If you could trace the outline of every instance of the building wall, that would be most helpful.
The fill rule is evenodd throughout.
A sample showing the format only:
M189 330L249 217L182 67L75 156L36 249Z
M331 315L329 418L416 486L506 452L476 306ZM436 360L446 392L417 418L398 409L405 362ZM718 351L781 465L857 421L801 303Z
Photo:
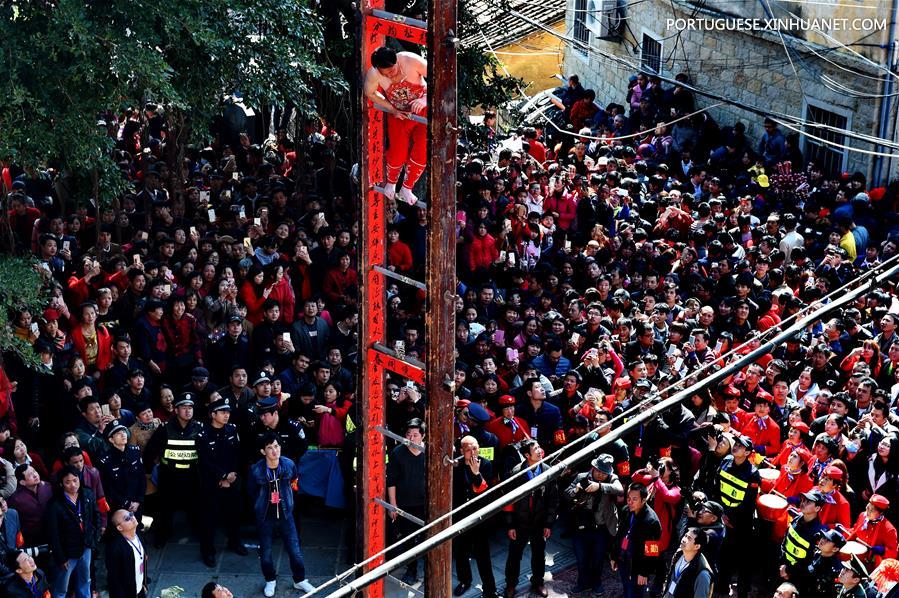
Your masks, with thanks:
M627 8L629 29L623 42L597 39L591 34L591 50L587 55L569 46L566 50L565 64L567 72L578 73L584 86L596 90L598 103L604 105L612 101L624 103L631 69L617 65L597 54L593 47L639 64L639 43L630 32L641 38L643 31L662 41L662 74L671 77L681 72L687 72L697 87L762 108L770 107L782 113L805 117L805 101L818 104L825 109L852 116L848 129L876 136L879 100L870 98L858 98L827 88L819 77L826 73L841 85L868 93L882 93L878 83L855 74L846 72L813 56L805 56L802 62L793 57L799 80L787 60L779 35L773 32L695 31L683 30L680 35L666 29L666 19L672 17L672 5L666 0L650 0ZM746 125L749 138L757 142L763 133L761 116L727 105L708 111L719 124L726 125L741 119ZM870 76L879 74L856 58L839 51L827 53L828 58L847 68ZM846 167L849 171L859 170L869 175L871 156L849 151ZM696 8L680 0L673 0L677 17L689 17ZM817 47L807 41L793 38L787 42L797 48ZM847 140L845 144L868 150L874 149L870 144ZM714 100L697 96L697 107L709 106ZM574 14L568 10L566 24L570 32L574 24ZM574 0L569 1L569 10L574 6Z
M499 48L494 48L500 61L508 70L512 76L523 79L526 86L524 90L527 94L532 95L545 89L558 86L559 82L554 76L562 71L565 48L565 44L555 36L543 31L538 31L523 38L512 44ZM565 24L563 20L552 27L557 33L565 34Z

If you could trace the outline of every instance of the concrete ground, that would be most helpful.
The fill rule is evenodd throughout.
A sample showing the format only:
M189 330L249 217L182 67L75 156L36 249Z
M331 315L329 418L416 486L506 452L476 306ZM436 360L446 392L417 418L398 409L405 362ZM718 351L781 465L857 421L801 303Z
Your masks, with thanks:
M149 575L151 579L149 598L193 598L199 596L201 588L209 581L215 581L229 588L236 598L262 597L263 581L255 549L245 558L224 550L224 537L219 533L217 545L219 549L215 568L207 568L200 559L199 542L190 535L189 526L178 515L172 540L160 551L150 548ZM346 540L347 522L341 515L316 504L312 500L303 506L301 540L308 580L316 587L348 569ZM570 539L559 538L560 529L557 525L546 549L546 586L552 598L593 596L589 593L572 594L576 582L575 560ZM274 556L279 577L276 598L299 598L300 591L293 589L288 558L276 538ZM508 542L503 533L498 529L490 538L493 570L500 593L504 588L504 572ZM402 587L398 580L404 574L402 569L395 572L396 577L385 580L386 595L392 598L417 598L423 595L422 579L410 589ZM522 561L517 597L528 597L530 570L530 551L526 548ZM623 594L616 575L606 566L604 570L605 597L617 597ZM480 598L480 580L476 564L471 562L475 583L463 598ZM247 525L244 529L244 541L250 545L256 542L252 527ZM101 561L97 568L99 587L105 587L105 567ZM772 595L756 590L750 593L753 598ZM172 593L170 588L182 588L181 593ZM420 563L418 572L421 578L422 567ZM453 586L458 583L454 575Z

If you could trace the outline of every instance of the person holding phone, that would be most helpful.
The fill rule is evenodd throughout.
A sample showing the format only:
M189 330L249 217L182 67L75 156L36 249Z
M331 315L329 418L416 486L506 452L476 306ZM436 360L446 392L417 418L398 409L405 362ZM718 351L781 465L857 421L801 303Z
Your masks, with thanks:
M454 596L462 596L470 589L473 581L470 558L475 558L482 584L481 593L486 598L496 598L496 585L491 562L488 528L484 524L474 526L453 540L453 556L459 581L453 592ZM460 441L460 456L454 461L453 480L453 506L455 510L487 490L489 482L493 480L493 461L479 456L479 442L472 436L463 436ZM456 516L459 520L469 513L462 509Z

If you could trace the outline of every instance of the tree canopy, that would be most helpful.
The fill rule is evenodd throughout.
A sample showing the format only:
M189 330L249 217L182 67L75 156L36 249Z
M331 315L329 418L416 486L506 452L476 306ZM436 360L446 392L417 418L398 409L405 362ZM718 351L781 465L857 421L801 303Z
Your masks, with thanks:
M223 93L241 92L249 105L294 103L300 110L311 114L314 104L313 81L339 88L345 85L338 71L319 58L323 40L319 16L306 0L159 0L137 3L127 0L15 0L0 7L0 34L6 93L0 105L0 156L20 164L47 164L76 176L97 173L101 198L107 200L122 191L124 182L118 175L110 153L114 141L97 121L106 113L152 101L189 120L191 134L203 136L219 110Z

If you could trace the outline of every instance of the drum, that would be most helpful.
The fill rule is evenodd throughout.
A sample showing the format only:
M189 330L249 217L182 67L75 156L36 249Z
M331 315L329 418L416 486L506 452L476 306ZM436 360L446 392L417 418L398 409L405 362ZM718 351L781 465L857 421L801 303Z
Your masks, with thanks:
M761 494L768 494L773 490L780 475L780 471L772 468L764 468L758 470L761 480Z
M846 542L839 552L839 558L843 561L849 561L852 555L858 556L863 561L868 551L868 548L859 542L850 540Z
M767 521L775 522L782 518L786 512L788 504L785 498L772 494L761 494L757 500L757 508L759 517Z

